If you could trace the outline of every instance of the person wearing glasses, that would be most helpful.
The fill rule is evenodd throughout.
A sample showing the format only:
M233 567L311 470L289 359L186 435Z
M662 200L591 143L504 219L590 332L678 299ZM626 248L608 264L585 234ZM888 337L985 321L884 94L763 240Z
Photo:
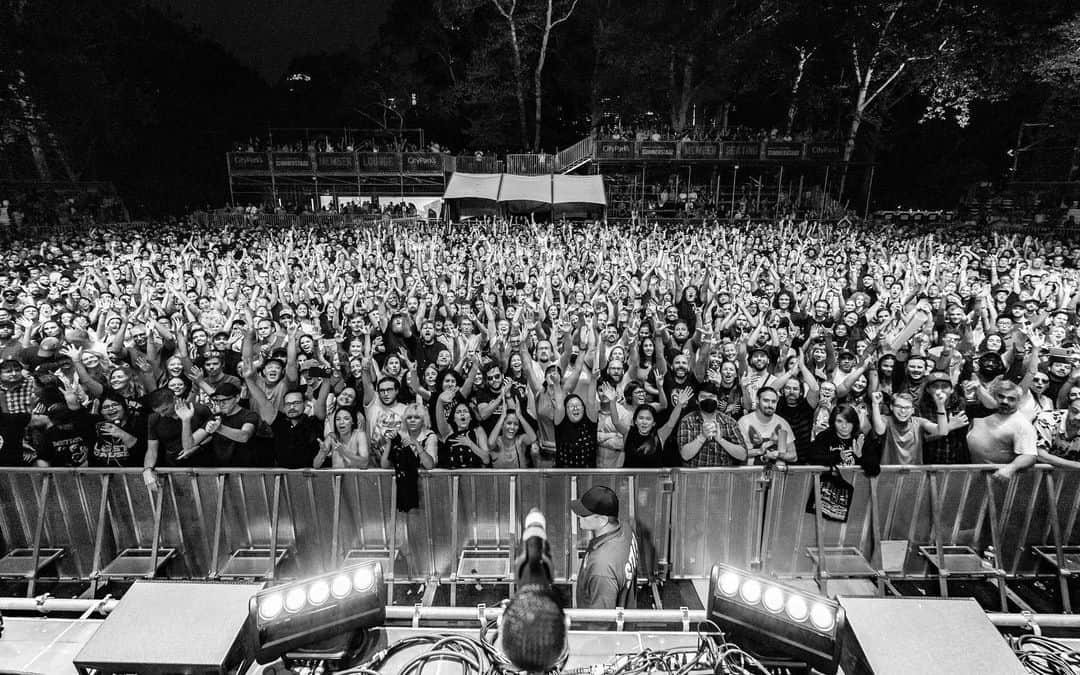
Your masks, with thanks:
M394 377L384 376L377 380L375 387L375 396L366 406L364 412L369 440L378 438L377 430L381 423L383 418L392 413L400 420L404 415L406 404L397 401L400 385Z
M240 368L259 416L272 430L273 465L281 468L292 469L311 468L320 449L326 414L326 401L329 394L330 383L328 378L322 378L317 395L313 402L312 415L304 413L307 400L303 391L295 389L286 393L283 400L284 410L280 411L256 385L254 369L248 363L241 363Z
M95 430L95 440L88 456L88 464L93 467L134 467L142 465L145 452L147 425L144 420L138 420L129 414L127 404L123 397L112 394L104 394L97 404L99 414L94 416Z
M1080 386L1074 385L1067 391L1068 403L1066 409L1052 409L1038 413L1033 423L1037 436L1036 447L1038 455L1038 461L1047 463L1059 468L1080 469Z
M185 442L185 449L182 459L206 450L210 453L209 457L204 456L199 458L200 463L223 467L241 467L254 465L253 453L249 444L259 420L258 414L239 405L241 390L234 384L227 382L218 386L210 398L212 415L201 428L192 430L191 444Z

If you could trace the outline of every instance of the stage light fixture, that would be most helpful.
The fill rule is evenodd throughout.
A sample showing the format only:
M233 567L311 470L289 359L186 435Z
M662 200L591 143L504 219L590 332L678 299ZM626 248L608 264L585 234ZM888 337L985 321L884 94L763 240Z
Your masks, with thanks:
M259 663L268 663L290 650L362 628L381 626L385 619L386 590L380 565L376 562L367 562L335 572L292 582L261 591L251 598L249 606L250 624L255 633L256 657Z
M838 666L837 628L844 618L840 606L826 597L804 591L768 578L760 577L727 565L719 564L712 568L707 616L722 628L733 633L737 641L746 641L766 655L780 655L802 661L824 673L836 673Z

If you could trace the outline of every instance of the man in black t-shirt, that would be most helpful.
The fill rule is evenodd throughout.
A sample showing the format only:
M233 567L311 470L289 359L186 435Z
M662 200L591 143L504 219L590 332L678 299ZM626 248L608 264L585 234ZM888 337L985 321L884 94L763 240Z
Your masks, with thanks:
M254 460L249 449L248 442L254 434L258 419L258 414L239 406L240 388L231 382L225 382L217 387L211 397L212 410L214 414L200 429L193 428L193 439L196 446L207 445L210 453L209 461L215 466L224 467L238 467L253 466Z
M284 412L279 412L258 387L252 387L253 370L241 363L241 369L251 393L251 400L259 412L257 416L270 425L273 432L274 465L289 469L312 468L323 435L327 398L329 394L329 378L324 378L314 401L312 415L304 415L306 400L303 391L288 391L283 398Z
M166 388L161 388L150 393L147 398L151 409L147 424L148 437L146 454L143 465L145 471L151 471L158 466L174 467L183 466L197 466L196 461L183 453L182 419L178 415L176 398L172 391ZM211 416L209 409L196 403L191 408L191 429L201 429Z

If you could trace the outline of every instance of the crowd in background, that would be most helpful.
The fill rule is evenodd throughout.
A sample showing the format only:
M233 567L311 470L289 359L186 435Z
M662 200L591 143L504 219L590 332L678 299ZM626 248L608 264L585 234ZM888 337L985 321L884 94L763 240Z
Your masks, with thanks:
M801 463L831 466L858 465L872 475L884 464L993 462L1003 480L1039 461L1080 468L1080 248L1064 241L957 229L946 233L799 222L729 225L707 220L662 228L642 220L618 225L497 219L465 224L422 222L343 229L207 228L164 224L152 231L98 227L76 237L16 241L0 257L0 458L4 465L144 467L147 484L155 486L159 467L393 468L401 486L414 485L419 470L478 468L690 467ZM408 508L416 490L399 489L399 507Z

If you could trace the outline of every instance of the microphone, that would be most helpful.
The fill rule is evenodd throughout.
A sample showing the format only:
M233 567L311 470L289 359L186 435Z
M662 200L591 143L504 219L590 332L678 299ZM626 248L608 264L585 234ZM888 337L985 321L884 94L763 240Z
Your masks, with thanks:
M553 583L554 576L549 544L547 538L545 516L534 507L525 518L525 525L522 535L522 552L516 560L515 583L519 590L527 586L550 587Z
M516 593L506 606L502 616L500 630L503 653L518 669L532 673L543 673L555 669L565 662L567 645L566 623L560 595L553 585L554 571L546 529L546 519L540 511L534 508L526 516L522 539L522 550L516 561L515 573Z

